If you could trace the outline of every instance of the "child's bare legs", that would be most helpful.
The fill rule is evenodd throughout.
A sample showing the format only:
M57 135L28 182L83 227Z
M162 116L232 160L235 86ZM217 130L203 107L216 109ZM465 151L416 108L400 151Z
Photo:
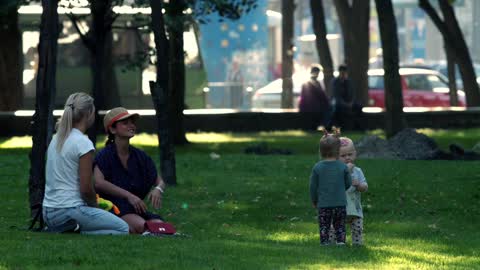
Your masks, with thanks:
M362 245L363 243L363 218L352 216L347 219L351 229L352 237L352 245Z

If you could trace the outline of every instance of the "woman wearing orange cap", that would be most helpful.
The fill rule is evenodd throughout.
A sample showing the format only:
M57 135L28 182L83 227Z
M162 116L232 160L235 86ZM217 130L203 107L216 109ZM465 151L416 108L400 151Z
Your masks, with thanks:
M160 216L147 211L147 206L143 200L148 197L154 208L157 209L161 207L162 195L166 185L158 174L153 160L143 151L131 145L129 140L135 135L136 127L135 123L139 116L137 113L130 114L125 108L118 107L109 111L104 118L104 128L108 135L106 147L99 152L95 158L94 166L95 188L102 198L109 200L119 208L120 212L119 216L128 223L131 233L139 234L145 232L145 222L163 222Z

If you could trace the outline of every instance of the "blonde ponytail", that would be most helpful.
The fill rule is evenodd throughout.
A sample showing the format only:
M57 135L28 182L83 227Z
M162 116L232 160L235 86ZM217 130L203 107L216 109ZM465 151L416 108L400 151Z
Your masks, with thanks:
M81 93L75 93L70 95L66 101L63 114L58 121L56 125L57 133L57 143L56 148L58 152L60 152L73 127L73 124L80 122L83 118L91 115L94 111L93 98L87 94L79 92Z

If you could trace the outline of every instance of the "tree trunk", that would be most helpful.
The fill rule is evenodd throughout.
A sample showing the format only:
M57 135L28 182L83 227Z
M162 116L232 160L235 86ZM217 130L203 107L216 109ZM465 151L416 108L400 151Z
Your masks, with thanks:
M323 68L324 80L327 95L330 97L332 93L331 92L331 87L330 83L333 78L333 62L327 38L327 32L325 22L325 17L323 4L323 0L310 0L310 5L312 17L312 22L314 33L316 36L316 47L320 62Z
M381 42L383 50L384 75L385 95L385 104L386 109L385 113L386 119L386 133L387 137L392 137L404 128L406 125L403 113L403 102L401 80L399 73L399 58L398 45L397 26L392 3L391 0L375 0L381 37Z
M88 131L88 136L95 146L97 132L102 126L103 121L99 116L98 111L105 108L105 96L103 92L105 88L104 77L105 49L106 36L105 21L105 16L107 12L109 1L91 1L92 24L92 28L89 33L89 35L92 39L91 56L91 68L93 80L92 91L92 95L94 99L95 111L95 123Z
M22 80L23 74L23 62L22 41L21 32L18 25L18 14L17 10L18 6L15 4L8 7L4 14L1 15L0 20L0 36L3 38L0 44L0 111L12 111L17 110L22 106L23 100L23 84Z
M111 28L107 31L105 39L104 56L104 78L103 80L105 85L104 89L104 93L105 99L104 98L105 106L103 109L109 109L121 106L121 101L116 74L114 66L113 55L113 32ZM108 19L113 20L111 17L112 16L111 12L108 12L110 18Z
M53 132L54 121L52 112L54 106L56 78L57 41L59 32L59 23L57 9L58 5L57 1L42 0L43 13L42 13L40 29L40 39L38 47L39 62L36 85L36 96L35 111L32 128L33 136L32 138L33 144L30 156L29 200L32 218L41 210L41 207L44 195L45 183L45 173L46 151L52 136Z
M462 32L460 28L454 12L453 7L448 0L440 0L439 2L447 29L452 35L454 42L457 47L455 51L457 56L455 58L458 64L467 100L467 106L480 106L480 89L476 80L476 76L470 54Z
M112 0L107 1L91 1L92 25L88 33L84 34L77 28L77 30L81 36L85 46L89 49L91 57L91 63L90 63L93 80L92 85L92 93L96 110L95 124L88 131L88 135L91 141L96 145L96 136L98 130L103 130L103 119L99 117L98 110L107 110L121 105L119 92L114 69L112 51L113 41L112 24L115 19L112 12Z
M200 42L200 35L201 35L198 24L194 19L191 24L194 32L197 46L198 53L199 69L203 69L204 67L203 57L201 53Z
M450 105L453 106L458 106L457 86L456 81L456 76L455 67L456 63L454 54L448 46L446 41L444 39L444 46L445 52L447 59L447 63L448 83L449 87Z
M342 32L344 48L345 62L348 67L349 76L352 82L352 86L355 94L354 101L359 104L364 105L368 104L368 79L369 41L369 29L370 7L370 1L360 0L353 0L352 5L350 5L348 0L335 0L334 2L340 22Z
M442 35L442 36L452 50L457 64L458 64L463 83L468 108L469 107L480 106L480 90L477 82L475 73L469 51L455 15L453 8L447 0L439 0L440 7L443 15L444 20L443 21L428 0L419 0L419 5L429 16Z
M152 100L155 108L158 128L157 134L159 142L161 170L162 177L165 182L170 185L176 185L176 171L175 152L169 124L169 109L167 108L169 88L169 73L168 54L169 56L168 41L165 32L165 26L162 11L162 1L154 0L150 0L150 5L152 10L151 17L151 27L154 34L155 47L157 55L156 68L156 82L150 82L150 89L152 96Z
M188 143L185 132L184 123L184 116L183 111L185 107L185 89L186 87L184 41L183 36L185 20L183 13L187 6L184 0L171 0L169 4L168 15L170 18L170 23L168 28L169 36L169 50L170 54L169 57L170 61L169 80L170 85L169 94L170 100L169 105L170 109L169 113L170 117L170 125L173 132L174 143L177 145L182 145Z
M294 28L293 24L295 4L294 6L294 0L282 0L282 77L283 81L282 86L282 93L281 102L282 108L293 108L293 84L292 80L293 64L293 49L294 45L293 41L294 35Z

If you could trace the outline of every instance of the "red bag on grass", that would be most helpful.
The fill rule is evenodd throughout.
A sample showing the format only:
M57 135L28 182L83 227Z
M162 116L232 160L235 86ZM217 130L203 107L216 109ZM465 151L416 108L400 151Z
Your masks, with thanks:
M153 234L159 234L172 235L176 233L176 229L175 228L172 224L164 222L156 222L146 221L145 224L145 230Z

